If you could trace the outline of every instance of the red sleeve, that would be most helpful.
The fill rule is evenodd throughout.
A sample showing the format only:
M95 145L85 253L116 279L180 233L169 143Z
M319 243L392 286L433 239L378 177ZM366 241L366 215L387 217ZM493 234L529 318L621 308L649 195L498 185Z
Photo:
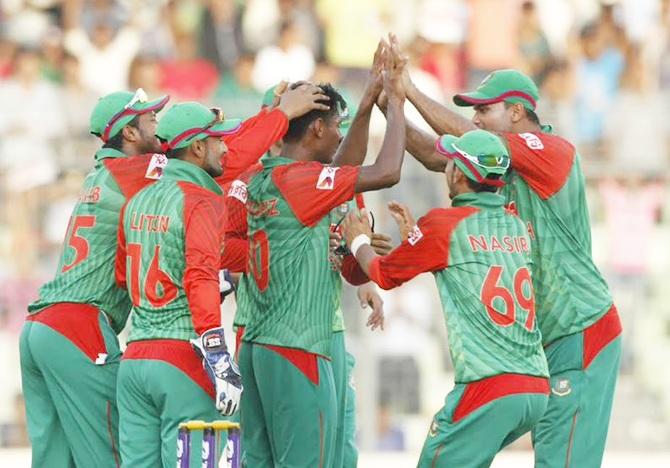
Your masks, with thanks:
M120 211L119 220L119 224L117 232L117 247L115 261L115 278L117 286L123 289L127 289L126 272L126 242L124 224L124 220L125 210L127 205L124 205Z
M506 141L510 151L512 167L543 200L549 198L560 190L568 180L575 158L575 149L573 145L558 136L541 133L523 133L519 134L507 133L503 137Z
M217 198L189 192L194 190L189 186L180 184L185 193L184 213L185 247L185 267L183 279L184 289L189 305L195 330L199 335L207 330L221 325L219 283L218 275L221 255L221 244L223 236L223 207Z
M224 174L216 179L219 185L223 185L237 178L264 155L274 143L282 138L288 129L288 118L280 109L274 109L270 111L263 110L258 114L244 122L240 130L224 140L229 150L223 157Z
M234 272L246 272L248 255L247 222L247 212L245 202L238 197L244 196L244 200L246 200L246 187L241 181L235 180L231 186L225 200L227 216L224 245L221 261L221 267L226 268Z
M126 199L129 199L142 189L160 178L164 168L167 164L167 157L162 154L145 154L124 158L115 158L105 159L103 163L114 179Z
M344 277L346 281L355 286L358 286L371 281L360 266L355 257L351 254L348 255L344 256L341 269L341 275Z
M442 209L433 209L425 216L419 219L418 223L411 231L408 239L386 256L377 256L370 265L369 272L370 279L384 289L391 289L399 286L405 282L424 272L434 272L446 268L449 263L449 251L451 234L461 220L477 211L477 208L467 207L462 208Z
M351 200L354 196L355 185L359 176L360 167L349 166L335 167L327 166L317 162L299 162L275 168L272 173L273 181L283 195L294 214L304 226L313 227L334 208Z

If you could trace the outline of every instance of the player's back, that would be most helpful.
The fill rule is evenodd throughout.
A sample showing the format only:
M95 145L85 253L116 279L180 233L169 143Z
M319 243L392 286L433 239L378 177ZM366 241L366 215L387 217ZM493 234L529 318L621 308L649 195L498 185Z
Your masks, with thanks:
M147 168L152 167L160 169L163 155L143 155L128 157L118 151L104 148L96 153L97 164L87 175L78 201L73 210L70 220L55 277L40 288L38 300L29 305L29 312L34 313L54 304L71 302L94 305L106 313L110 320L113 328L118 334L124 326L131 306L126 291L117 287L114 278L114 264L119 214L127 198L159 176L151 177Z
M486 207L489 200L501 199L496 194L476 194L478 201L477 208L467 206L449 209L434 209L419 224L420 236L444 235L448 244L447 267L435 272L447 324L450 349L458 383L470 382L505 373L530 375L544 377L548 375L546 360L542 349L541 338L535 319L535 304L530 268L530 242L523 223L518 217L500 207Z
M533 277L536 292L537 312L538 320L545 345L557 339L580 331L597 321L610 308L612 301L607 285L592 259L590 221L586 199L585 184L578 153L570 143L560 137L546 133L505 134L511 155L513 169L507 177L507 186L502 190L508 201L527 224L532 247Z
M249 274L242 277L238 306L247 318L245 340L266 344L298 348L314 353L328 356L330 352L333 315L338 303L337 284L341 281L337 272L332 269L328 260L329 248L330 209L353 197L353 181L357 175L357 168L330 168L317 163L296 162L286 158L274 157L263 162L264 170L252 178L247 187L247 201L249 232ZM285 194L302 188L304 196ZM319 196L323 196L324 203L320 202Z
M199 226L189 225L190 214L197 208L207 212L217 228L222 224L223 208L220 189L211 178L201 185L178 179L180 170L191 175L202 171L189 163L172 159L163 179L144 189L131 199L123 210L123 225L118 242L123 244L121 252L126 254L124 258L117 257L117 276L123 275L133 306L131 329L128 342L151 339L167 339L188 340L196 336L186 293L185 272L189 260L186 255L187 243L213 239L215 249L219 251L224 232L199 232ZM125 266L119 270L118 262L125 262Z

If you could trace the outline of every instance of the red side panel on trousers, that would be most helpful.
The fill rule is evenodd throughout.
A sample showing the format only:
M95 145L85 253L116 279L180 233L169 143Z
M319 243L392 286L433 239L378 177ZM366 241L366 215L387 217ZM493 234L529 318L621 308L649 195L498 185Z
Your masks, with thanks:
M156 360L165 362L172 365L180 370L203 389L213 400L215 397L215 391L212 383L203 367L202 359L197 354L189 342L180 340L162 339L156 340L138 341L129 343L127 348L123 356L123 360Z
M622 331L622 327L616 307L612 305L608 312L596 322L583 331L583 369L587 368L603 348L620 335Z
M35 314L29 315L26 320L41 323L51 328L65 337L69 340L94 362L95 362L99 354L107 352L105 343L99 323L99 309L89 304L73 303L59 303L48 307Z
M550 390L549 380L547 378L516 374L502 374L467 384L464 392L453 414L453 423L457 422L479 408L499 398L514 394L531 393L549 394Z

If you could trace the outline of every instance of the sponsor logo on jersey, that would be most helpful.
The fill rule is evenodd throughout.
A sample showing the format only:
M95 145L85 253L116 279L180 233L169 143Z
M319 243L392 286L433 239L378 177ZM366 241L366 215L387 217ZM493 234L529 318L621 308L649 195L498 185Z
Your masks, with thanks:
M408 240L409 244L413 246L423 238L423 234L418 225L415 225L410 231L408 235Z
M545 148L540 138L536 135L532 133L520 133L519 136L525 140L527 146L531 149L536 150L541 150Z
M339 168L335 167L324 167L321 172L317 181L316 188L320 190L333 190L335 182L336 173Z
M237 199L246 205L248 195L247 192L247 185L243 181L239 180L232 181L232 183L227 194L228 197L232 197Z
M162 177L164 168L167 167L168 159L165 155L156 153L153 154L145 175L145 178L157 180Z
M259 202L254 202L253 200L249 200L247 206L247 211L251 216L256 217L270 217L279 215L279 211L276 207L278 200L276 199L272 199Z
M552 393L558 396L565 396L571 393L571 387L569 379L558 379L552 387Z

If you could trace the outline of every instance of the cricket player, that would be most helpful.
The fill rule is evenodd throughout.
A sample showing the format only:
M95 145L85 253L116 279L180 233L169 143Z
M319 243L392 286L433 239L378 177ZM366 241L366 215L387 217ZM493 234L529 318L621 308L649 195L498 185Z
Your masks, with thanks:
M370 227L366 216L353 212L349 214L343 228L347 243L368 276L385 290L395 288L421 273L430 272L435 276L447 323L450 351L455 370L455 388L447 395L444 406L435 416L419 459L418 467L485 467L491 464L496 453L532 428L541 418L547 405L549 391L548 370L535 317L535 305L530 269L530 243L523 221L504 208L504 198L496 192L509 165L507 150L496 135L476 129L459 138L444 136L438 142L438 151L447 160L446 175L453 207L446 209L434 209L414 224L409 215L404 215L403 243L387 256L378 256L370 246Z
M100 99L91 113L90 131L102 140L104 146L95 154L96 166L87 176L78 202L73 211L55 278L40 289L38 299L32 304L20 340L22 376L29 431L33 450L33 467L48 466L47 460L57 466L118 466L118 414L116 404L116 376L121 354L116 336L125 326L131 304L126 291L118 288L114 281L114 262L119 214L124 203L139 190L160 178L167 161L155 136L156 114L168 100L167 95L151 102L139 88L135 93L125 92L112 93ZM319 95L302 88L286 93L277 109L262 112L242 123L240 130L228 139L229 150L224 159L227 174L218 179L220 183L232 180L257 160L288 129L288 120L315 108Z
M227 151L222 137L238 129L239 121L221 120L218 114L197 103L181 103L172 107L158 125L156 134L165 144L169 161L159 182L139 192L122 210L116 261L116 279L120 287L127 288L133 305L130 334L118 376L118 398L120 417L121 449L124 467L175 467L177 427L180 422L192 419L215 420L220 412L227 416L235 412L242 389L240 376L228 353L221 324L218 274L224 225L221 189L214 179L224 173L220 157Z
M344 337L344 323L341 309L338 305L333 322L333 339L331 357L337 404L337 427L333 467L356 466L358 455L355 442L355 392L351 383L354 357L346 351ZM224 266L234 272L246 272L248 263L247 185L250 179L263 169L259 162L230 184L226 197L226 212L228 217L226 228L224 255ZM379 49L359 109L354 119L354 134L352 139L342 143L338 149L350 147L358 149L356 133L363 133L362 139L367 140L367 132L369 125L369 117L381 84L380 78L382 56ZM363 308L370 308L372 312L367 323L373 330L383 325L383 301L376 290L374 283L369 282L358 287L357 294ZM359 193L355 199L339 206L331 211L331 231L337 227L348 210L354 207L363 207L363 197ZM356 271L357 264L351 255L345 256L336 254L331 251L331 261L339 271L343 265L345 269L343 276L347 278ZM236 353L238 353L247 318L238 309L234 321L236 329ZM373 245L382 256L390 251L389 237L379 234L373 234ZM272 88L266 92L262 104L264 108L276 105L278 99L276 90ZM282 146L281 139L273 145L263 159L280 155ZM335 249L341 236L331 234L332 248ZM345 133L352 122L348 121L340 126L341 133ZM358 281L367 281L366 277Z
M355 193L391 186L399 180L404 148L403 92L400 79L404 63L395 44L386 56L384 86L389 97L389 115L384 143L375 164L362 167L346 166L342 153L336 154L341 138L339 125L342 118L338 110L344 103L340 95L329 85L320 86L330 98L331 111L310 113L291 122L280 155L263 161L263 170L252 178L247 188L250 274L242 277L238 297L243 298L238 305L247 318L239 359L245 389L241 411L244 445L249 466L260 467L272 466L305 467L332 466L337 411L332 370L329 358L331 352L333 320L338 291L339 274L328 263L329 247L330 210L353 198Z
M114 284L113 267L119 211L125 202L137 189L155 180L147 173L162 168L161 159L150 156L160 151L160 144L154 135L157 123L156 114L168 101L167 95L150 102L142 89L133 94L129 92L112 93L100 99L91 114L90 131L102 139L103 147L95 153L96 166L87 176L78 202L73 211L55 278L40 288L38 300L31 304L20 338L21 369L29 432L32 445L32 467L118 467L120 463L118 448L118 414L116 404L116 378L121 354L116 334L123 329L131 306L126 293ZM148 153L146 157L128 157Z
M541 330L551 378L551 394L547 411L533 431L536 467L600 467L604 450L621 352L621 324L607 285L592 259L590 221L586 202L585 185L578 152L572 144L552 132L550 127L540 125L535 109L539 96L538 89L530 78L516 70L499 70L490 74L475 91L454 96L454 103L460 106L472 106L475 112L471 122L433 101L418 90L406 76L408 97L435 131L458 136L474 128L480 128L497 133L509 150L512 169L506 178L507 184L502 192L508 204L526 223L530 238L538 323ZM431 145L431 138L413 128L408 128L408 149L429 169L439 171L445 167Z

